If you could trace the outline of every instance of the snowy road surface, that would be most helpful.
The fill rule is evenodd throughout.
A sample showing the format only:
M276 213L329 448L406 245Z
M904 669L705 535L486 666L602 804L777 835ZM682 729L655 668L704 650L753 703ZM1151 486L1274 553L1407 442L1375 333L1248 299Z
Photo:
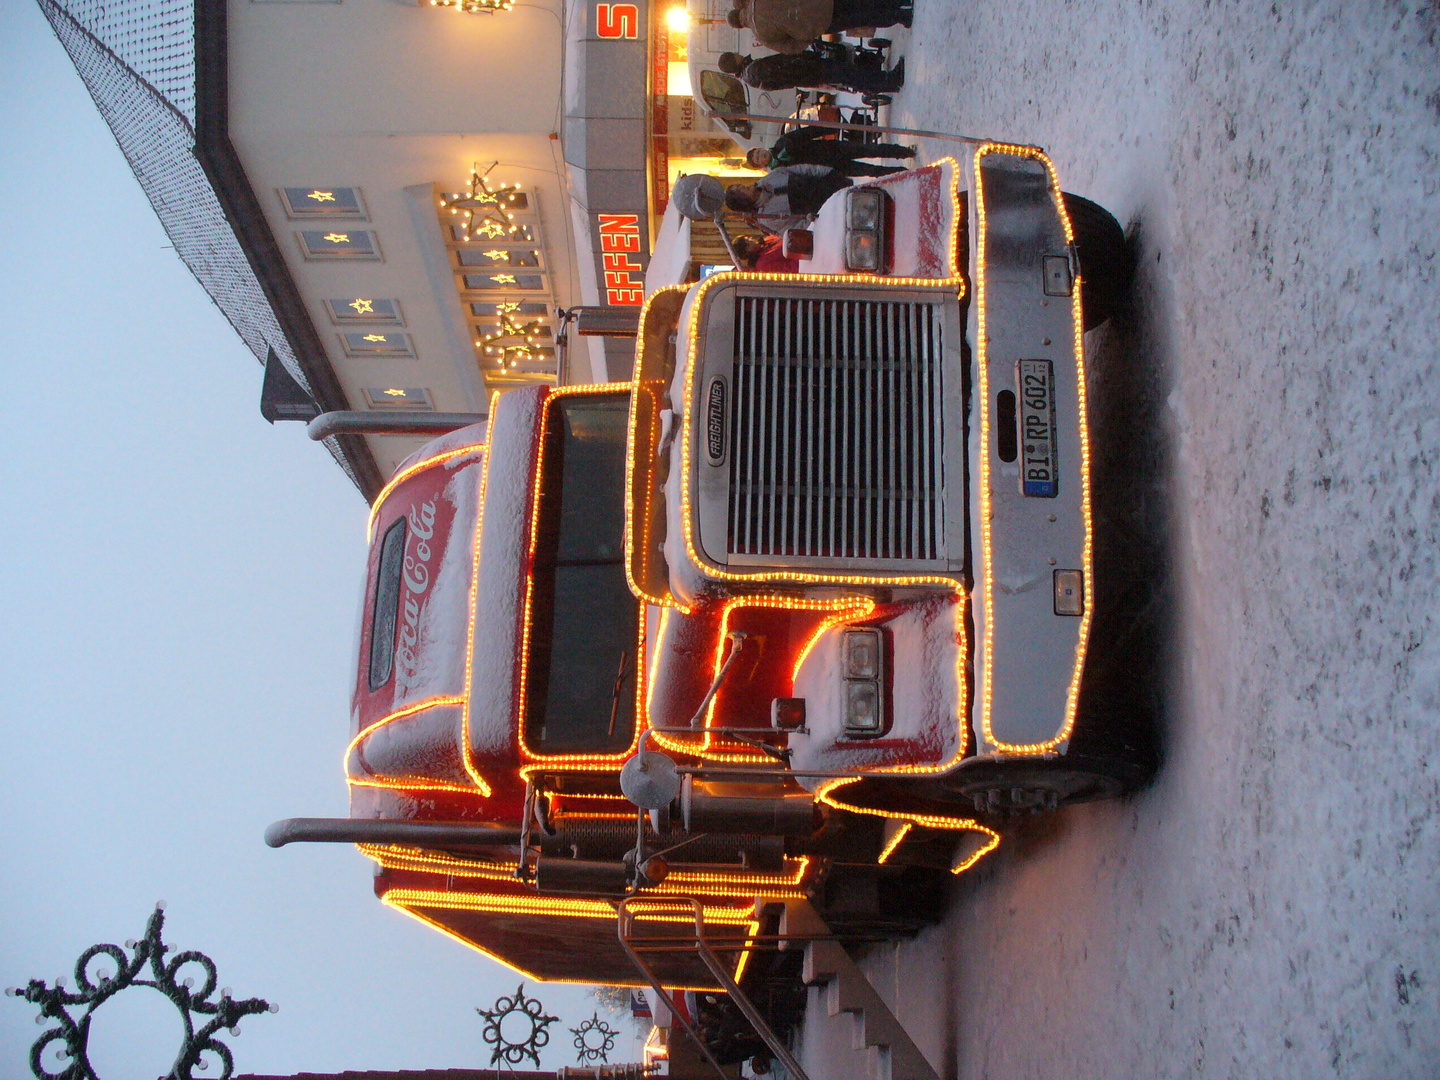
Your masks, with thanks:
M1440 529L1440 286L1440 17L1435 9L1371 1L1298 4L1012 0L1003 4L919 2L913 32L895 35L908 69L892 122L1039 143L1051 153L1066 187L1106 205L1137 238L1139 268L1132 312L1091 338L1100 409L1131 418L1131 432L1104 452L1112 478L1131 475L1130 506L1107 523L1160 555L1153 594L1168 679L1161 690L1164 767L1138 797L1010 823L1002 850L958 882L947 922L869 963L871 974L943 1075L968 1079L1440 1077L1440 639L1436 536Z

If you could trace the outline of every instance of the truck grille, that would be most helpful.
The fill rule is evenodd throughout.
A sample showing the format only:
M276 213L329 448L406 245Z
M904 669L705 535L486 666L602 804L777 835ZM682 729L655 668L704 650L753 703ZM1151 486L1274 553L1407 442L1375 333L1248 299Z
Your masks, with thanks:
M815 559L934 561L943 557L941 378L941 318L935 306L926 302L737 296L729 433L730 461L728 545L731 555Z

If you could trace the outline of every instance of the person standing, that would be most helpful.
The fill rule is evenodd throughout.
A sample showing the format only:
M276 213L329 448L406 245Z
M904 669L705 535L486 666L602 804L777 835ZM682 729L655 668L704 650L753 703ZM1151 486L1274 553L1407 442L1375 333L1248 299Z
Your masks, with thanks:
M902 171L906 166L885 166L858 160L863 158L914 159L917 151L912 147L889 143L858 143L828 137L830 130L816 126L798 128L781 136L770 149L753 148L746 155L746 161L753 168L762 170L799 164L817 164L833 168L849 176L880 176Z
M725 203L727 209L744 215L753 224L777 235L788 228L804 227L832 195L854 183L850 178L837 170L823 166L800 164L773 170L753 184L738 184L726 188Z
M727 15L727 22L734 28L750 28L759 43L779 53L794 54L801 52L823 34L896 25L910 26L914 7L902 0L738 0L736 7Z
M864 94L885 94L897 92L904 83L904 58L891 71L857 63L844 51L808 49L795 54L778 54L757 58L732 52L721 53L716 63L721 71L737 77L751 87L763 90L780 90L803 86Z

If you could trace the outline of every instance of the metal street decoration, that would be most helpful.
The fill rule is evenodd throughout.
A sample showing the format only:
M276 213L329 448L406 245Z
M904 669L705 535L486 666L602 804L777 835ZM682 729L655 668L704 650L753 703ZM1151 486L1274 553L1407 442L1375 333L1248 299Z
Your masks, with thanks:
M525 997L522 982L513 996L501 996L490 1010L475 1009L485 1021L482 1037L485 1042L493 1047L490 1065L495 1065L502 1060L513 1067L528 1056L538 1069L540 1064L537 1052L549 1042L548 1027L560 1018L544 1014L542 1004L538 999ZM519 1024L528 1024L528 1032L525 1038L518 1040L507 1037L502 1029L506 1020L512 1016L520 1018ZM512 1033L517 1025L511 1025Z
M569 1029L574 1036L574 1044L580 1065L596 1062L608 1062L608 1054L614 1047L615 1040L621 1031L611 1028L606 1021L599 1020L598 1013L592 1013L592 1018L583 1022L576 1028Z
M21 997L41 1008L36 1023L53 1023L31 1046L30 1067L37 1080L99 1080L87 1056L91 1019L98 1008L121 991L138 985L160 991L181 1013L185 1037L168 1074L160 1080L194 1080L192 1070L206 1070L212 1062L201 1057L209 1053L222 1064L218 1080L229 1080L234 1070L231 1050L215 1036L222 1027L232 1036L239 1036L238 1021L245 1016L278 1011L278 1006L257 998L235 1000L226 987L213 1000L218 978L214 962L203 953L192 950L180 952L166 962L164 956L172 948L161 941L164 904L157 904L141 941L126 941L127 952L115 944L95 944L83 952L75 964L75 992L66 991L63 976L52 986L34 978L23 988L7 988L7 995ZM41 1056L56 1043L56 1057L67 1065L55 1073L44 1067ZM202 985L196 991L193 977L181 977L183 969L192 964L204 972ZM98 956L110 959L116 970L102 970L103 960L91 967ZM148 963L151 978L141 978ZM197 1016L210 1018L197 1025Z

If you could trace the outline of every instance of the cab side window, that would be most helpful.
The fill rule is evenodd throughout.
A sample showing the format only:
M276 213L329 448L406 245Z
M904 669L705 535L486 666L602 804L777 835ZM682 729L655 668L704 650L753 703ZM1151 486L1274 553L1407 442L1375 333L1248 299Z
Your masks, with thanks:
M377 571L371 620L370 649L368 669L368 687L373 692L388 683L393 672L400 585L406 537L406 519L402 517L394 522L384 535Z

